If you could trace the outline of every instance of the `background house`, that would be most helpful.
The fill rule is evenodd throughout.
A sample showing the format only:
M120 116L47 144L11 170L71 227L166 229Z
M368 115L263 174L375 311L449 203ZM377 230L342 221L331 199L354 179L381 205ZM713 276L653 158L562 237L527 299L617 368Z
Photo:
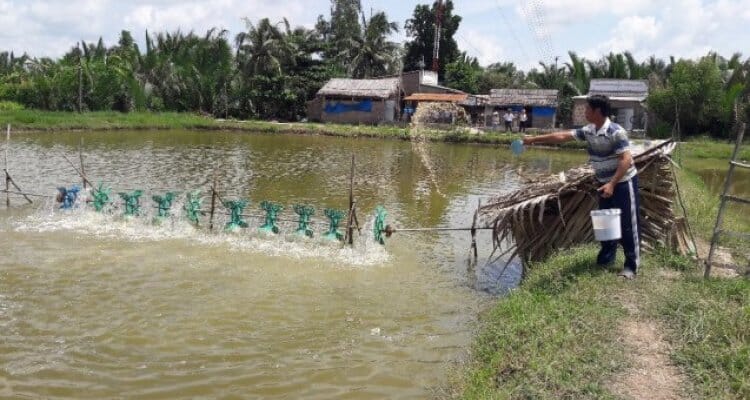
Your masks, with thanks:
M588 124L585 118L586 97L590 95L605 95L609 97L612 107L613 120L629 131L647 129L647 112L645 108L645 101L649 94L648 82L644 80L602 79L592 79L588 95L574 97L573 124L577 127Z
M518 114L521 110L525 109L529 119L529 123L528 127L540 129L551 129L555 127L558 107L558 90L536 89L492 89L485 105L484 118L486 126L491 126L492 113L497 110L501 117L501 126L502 124L502 116L507 109L512 109L515 114ZM517 118L514 122L514 127L517 127L518 121Z
M399 118L402 95L399 76L390 78L368 79L332 79L317 92L316 98L307 104L307 111L308 119L315 121L338 123L353 123L376 124L386 122L394 122Z

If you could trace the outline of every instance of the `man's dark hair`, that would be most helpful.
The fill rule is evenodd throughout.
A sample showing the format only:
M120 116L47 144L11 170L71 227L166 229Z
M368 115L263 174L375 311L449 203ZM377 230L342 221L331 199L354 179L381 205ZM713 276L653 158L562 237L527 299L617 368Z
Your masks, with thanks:
M591 110L599 109L602 116L605 117L609 117L611 109L610 101L608 97L604 95L592 95L587 98L587 102Z

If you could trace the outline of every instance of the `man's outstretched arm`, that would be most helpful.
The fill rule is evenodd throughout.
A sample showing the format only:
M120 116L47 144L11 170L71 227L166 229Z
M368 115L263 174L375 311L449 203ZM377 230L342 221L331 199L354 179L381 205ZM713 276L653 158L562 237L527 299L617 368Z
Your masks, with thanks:
M552 133L538 136L530 136L524 137L523 141L524 145L537 144L554 144L561 143L576 140L571 131L560 131Z

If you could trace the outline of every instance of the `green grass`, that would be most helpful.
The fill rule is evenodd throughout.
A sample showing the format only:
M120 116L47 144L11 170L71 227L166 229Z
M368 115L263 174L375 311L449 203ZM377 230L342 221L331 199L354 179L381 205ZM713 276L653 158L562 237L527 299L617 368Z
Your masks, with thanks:
M617 340L621 323L625 317L652 319L664 328L664 336L674 349L670 357L685 375L683 391L699 399L750 399L750 280L741 278L702 280L702 271L693 261L661 250L646 256L638 279L631 282L620 280L613 272L594 267L597 245L587 245L563 253L532 267L529 277L519 288L500 300L481 317L480 328L472 346L472 358L460 375L452 381L454 397L468 399L606 399L619 397L609 391L609 385L617 374L629 367L628 350ZM624 298L635 299L638 310L634 314L624 307Z
M716 159L729 160L735 147L735 142L723 141L725 142L704 138L696 138L682 144L676 157L681 157L684 159ZM745 139L745 143L741 148L739 155L739 159L743 160L750 161L750 143Z
M278 123L262 121L248 121L220 120L195 114L167 112L163 113L141 112L126 113L112 112L89 112L80 114L72 112L53 112L9 107L0 107L0 124L12 123L13 129L31 131L131 129L131 130L154 129L179 129L230 130L260 133L283 133L329 135L333 136L387 138L406 140L412 137L408 127L389 125L378 126L307 123ZM508 145L521 135L490 132L479 135L470 133L462 129L453 130L425 130L420 132L429 140L457 143L473 143L497 145ZM733 143L697 138L683 145L681 156L687 158L703 158L728 159L733 149ZM577 142L568 142L557 147L576 149L584 148L584 144ZM750 160L750 145L741 152L741 159Z
M668 328L668 337L675 349L672 358L688 376L692 391L704 399L750 399L750 279L712 279L707 281L695 275L670 284L655 282L646 285L645 294L649 300L649 312L654 319L660 319Z
M689 169L685 168L676 170L677 177L690 224L696 237L706 243L710 243L715 225L720 203L720 197L709 192L701 178ZM730 204L726 209L723 224L725 230L740 232L750 232L750 219L742 212L747 210L747 206L740 205L736 206ZM737 260L743 260L748 254L747 242L741 239L723 236L720 241L721 245L729 248ZM702 258L708 254L700 254ZM682 210L677 208L678 213Z
M614 275L593 266L597 250L592 245L551 258L548 262L533 266L529 277L520 288L501 300L482 317L481 329L472 348L473 360L465 375L457 384L463 393L462 398L523 399L599 399L614 398L605 386L611 375L625 367L624 353L617 341L617 326L619 319L625 315L625 309L611 298L611 293L621 284Z
M621 281L612 273L594 267L597 245L593 244L563 252L531 267L528 279L508 296L498 300L481 318L479 330L473 343L470 361L452 382L453 397L468 399L597 399L618 398L607 389L615 376L629 367L628 352L617 339L620 325L628 317L657 321L672 349L670 359L684 375L682 393L696 399L750 399L750 278L702 280L702 266L691 260L662 250L645 256L638 280L631 282ZM718 196L711 195L700 178L691 171L682 169L677 173L692 226L697 236L705 240L710 239L718 207ZM748 218L739 218L738 211L730 209L725 220L727 229L749 231ZM747 252L747 242L727 240L721 244L742 252ZM622 305L623 298L635 299L637 306L636 314Z
M740 277L732 279L720 278L702 279L702 268L680 256L659 252L648 259L662 267L672 267L684 272L674 280L664 279L642 280L634 289L641 302L645 315L651 319L660 321L665 328L665 333L674 350L671 356L672 360L686 375L686 390L699 399L750 399L750 279Z
M132 113L102 112L73 113L69 112L51 112L35 110L0 110L0 124L11 124L14 130L29 131L94 130L132 130L165 129L227 130L254 133L282 133L375 138L407 140L411 139L413 133L408 127L395 125L383 125L379 126L307 123L279 123L263 121L249 121L221 120L188 113L152 113L136 112ZM418 133L430 141L461 143L474 143L496 145L508 145L514 140L520 138L521 134L511 134L490 132L482 134L472 134L461 128L451 130L423 129ZM570 148L582 148L581 143L570 143L563 146Z

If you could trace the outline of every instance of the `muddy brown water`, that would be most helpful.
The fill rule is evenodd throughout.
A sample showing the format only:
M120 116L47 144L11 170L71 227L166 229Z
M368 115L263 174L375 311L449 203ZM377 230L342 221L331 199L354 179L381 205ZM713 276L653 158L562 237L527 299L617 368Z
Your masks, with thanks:
M249 229L233 234L196 230L178 216L156 227L148 216L124 221L118 208L103 216L85 208L62 213L49 198L28 206L15 196L12 209L4 209L4 196L0 196L0 237L4 253L0 260L0 398L70 399L134 398L143 399L210 398L426 398L443 383L452 367L467 351L478 313L499 294L516 284L519 274L511 269L499 277L499 265L467 269L469 233L396 233L384 247L374 244L367 228L351 250L316 238L305 240L286 234L297 226L282 222L282 235L270 237L259 234L260 218L248 218ZM320 221L323 207L347 208L350 155L357 157L355 192L362 222L369 229L374 208L381 204L388 210L388 223L398 227L468 227L477 202L520 186L519 174L555 173L585 161L584 153L534 150L516 159L505 149L487 146L427 144L431 173L408 142L304 136L164 131L137 132L14 134L9 151L9 169L16 182L28 192L53 196L56 188L81 182L62 154L76 161L81 140L87 176L120 192L143 188L142 207L153 214L151 196L169 191L208 190L215 174L224 198L251 200L246 212L260 215L259 202L268 199L287 206L281 216L292 220L291 206L300 202L315 206ZM479 234L480 259L490 252L489 233ZM316 236L327 227L315 225ZM226 216L218 216L217 225L226 221Z

